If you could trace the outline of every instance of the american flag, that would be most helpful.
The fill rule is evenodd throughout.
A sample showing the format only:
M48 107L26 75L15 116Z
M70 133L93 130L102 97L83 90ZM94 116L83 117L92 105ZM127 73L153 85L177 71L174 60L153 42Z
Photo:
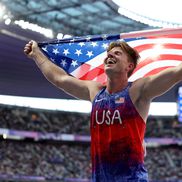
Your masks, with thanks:
M128 80L133 81L141 77L143 77L157 73L164 69L176 66L180 64L182 60L182 28L175 28L173 29L163 29L143 31L127 33L120 34L114 35L101 35L93 36L75 37L68 39L55 40L50 42L39 43L39 46L46 56L54 63L65 70L69 74L73 76L82 80L92 80L104 83L106 82L106 76L104 72L103 61L106 56L106 50L110 42L117 41L125 41L132 47L136 49L139 53L141 57L139 61L138 65L134 72Z

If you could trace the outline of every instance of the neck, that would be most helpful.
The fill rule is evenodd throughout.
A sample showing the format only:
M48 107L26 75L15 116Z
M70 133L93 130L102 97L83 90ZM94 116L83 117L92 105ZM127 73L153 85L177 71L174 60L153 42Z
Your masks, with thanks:
M106 87L107 91L111 94L111 93L115 93L118 92L126 87L128 83L128 78L122 77L117 77L119 78L115 77L111 78L108 77L107 81L107 85Z

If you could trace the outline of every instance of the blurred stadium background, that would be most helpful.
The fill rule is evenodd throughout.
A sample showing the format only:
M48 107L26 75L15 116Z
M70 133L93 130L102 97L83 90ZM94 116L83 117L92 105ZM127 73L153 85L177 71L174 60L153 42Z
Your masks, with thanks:
M61 99L71 99L70 105L74 104L73 98L52 86L42 75L34 63L23 54L23 48L27 41L32 39L41 42L63 37L102 34L111 34L161 28L165 22L161 22L160 26L156 27L130 17L125 10L122 16L119 12L120 7L110 0L38 0L0 0L0 98L0 181L53 181L88 182L91 174L90 151L89 112L83 112L84 105L82 106L76 102L76 106L80 110L77 112L68 112L66 108L64 111L59 111L65 103L52 110L47 109L31 107L25 97L29 97L33 102L35 98L47 98L45 105L50 105L50 101L55 103ZM149 175L150 181L156 182L169 181L179 182L182 181L182 124L178 119L179 114L177 110L179 102L180 94L178 93L181 83L179 84L162 96L154 100L154 103L165 103L165 106L170 103L175 104L176 110L171 114L159 114L170 108L161 106L158 113L152 112L148 119L146 135L147 153L145 160ZM19 107L16 100L14 103L14 96L22 96L25 102ZM9 100L7 96L12 96ZM51 101L48 99L56 99Z

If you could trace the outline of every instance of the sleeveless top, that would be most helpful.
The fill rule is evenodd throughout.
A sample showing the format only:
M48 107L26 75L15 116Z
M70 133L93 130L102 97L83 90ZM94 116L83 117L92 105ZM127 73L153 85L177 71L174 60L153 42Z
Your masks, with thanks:
M144 166L144 148L143 144L144 140L144 135L146 127L145 123L135 108L133 104L129 95L129 89L133 83L129 82L126 88L117 93L111 94L108 93L105 87L97 94L93 102L91 116L91 121L90 125L91 131L91 148L92 170L92 178L93 182L148 182L148 177L147 172Z

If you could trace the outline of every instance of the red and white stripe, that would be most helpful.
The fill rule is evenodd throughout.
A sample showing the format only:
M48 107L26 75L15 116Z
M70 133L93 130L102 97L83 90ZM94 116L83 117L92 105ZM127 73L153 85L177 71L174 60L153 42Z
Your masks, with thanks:
M167 68L176 66L180 64L182 60L182 28L176 28L174 29L165 29L145 31L121 34L121 39L129 38L142 37L146 37L146 39L140 39L133 41L128 42L129 45L134 48L138 51L141 57L137 67L132 75L128 80L133 81L141 77L149 76L150 75L155 74ZM72 74L76 77L83 80L92 80L104 83L106 82L106 76L104 72L103 61L106 56L106 51L86 63L82 66L75 70Z
M133 81L141 77L143 77L155 74L165 69L170 67L174 67L180 64L182 60L182 37L180 34L179 38L175 38L168 36L167 38L165 37L160 38L156 37L152 37L152 38L148 37L148 39L139 40L137 41L129 42L129 45L135 48L139 53L141 57L137 67L132 75L129 80Z

